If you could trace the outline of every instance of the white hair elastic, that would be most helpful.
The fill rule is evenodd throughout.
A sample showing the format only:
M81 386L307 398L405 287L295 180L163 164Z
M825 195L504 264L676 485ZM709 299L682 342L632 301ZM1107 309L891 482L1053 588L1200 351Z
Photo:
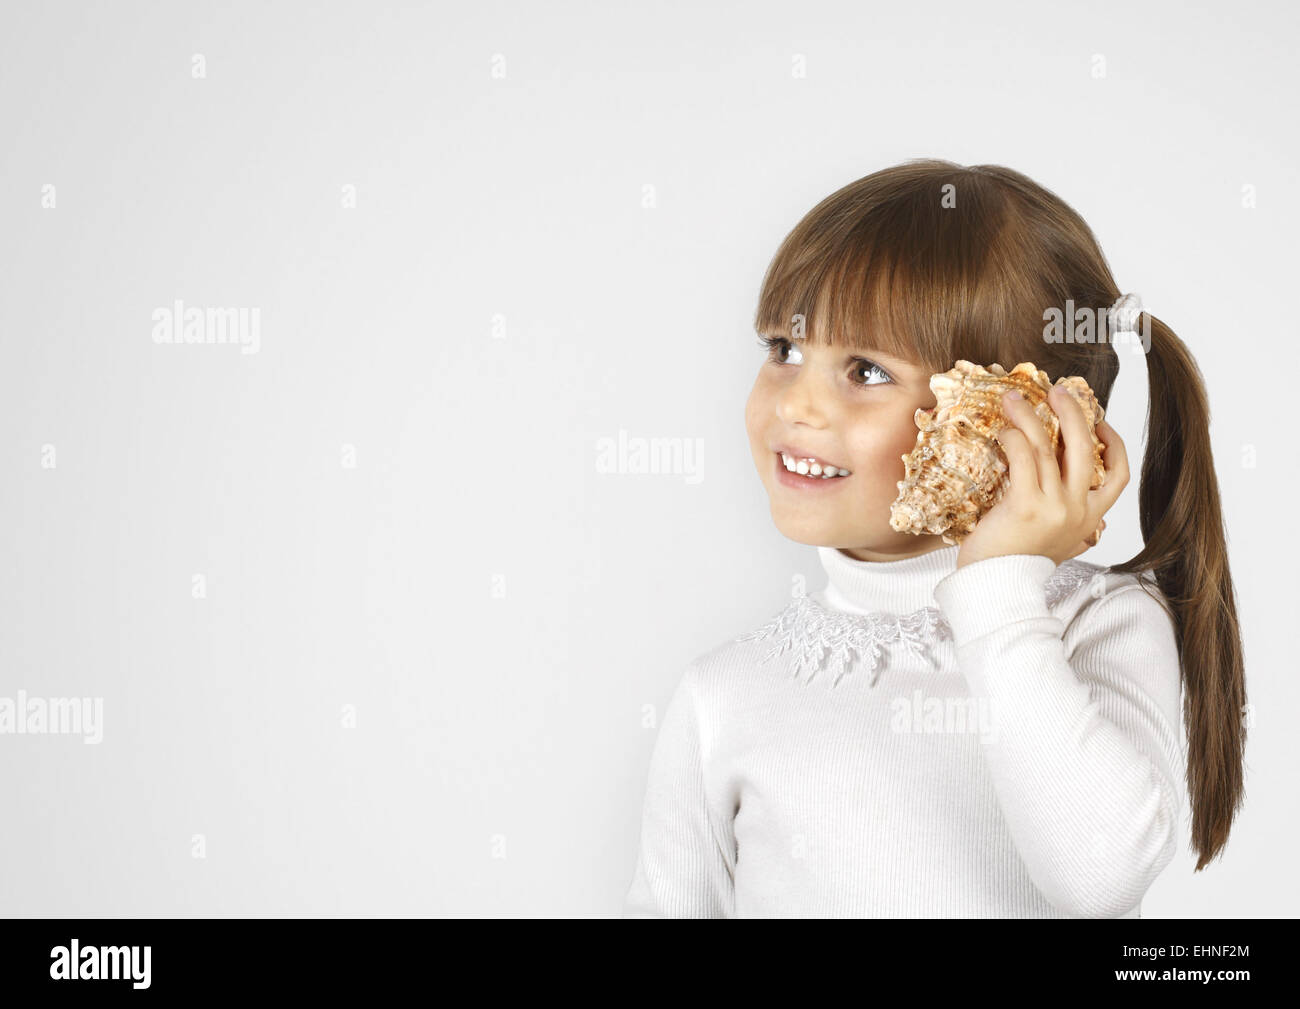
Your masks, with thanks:
M1112 333L1135 333L1139 319L1143 309L1140 295L1136 293L1126 293L1121 296L1110 309L1108 313L1109 328Z

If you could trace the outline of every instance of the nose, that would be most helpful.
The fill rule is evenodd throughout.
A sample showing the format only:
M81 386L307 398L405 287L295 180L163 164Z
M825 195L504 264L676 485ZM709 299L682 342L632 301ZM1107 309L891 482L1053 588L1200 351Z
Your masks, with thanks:
M813 369L802 366L795 376L778 394L776 410L779 417L787 425L803 424L814 427L824 427L826 422L825 398L826 391L820 388L819 380Z

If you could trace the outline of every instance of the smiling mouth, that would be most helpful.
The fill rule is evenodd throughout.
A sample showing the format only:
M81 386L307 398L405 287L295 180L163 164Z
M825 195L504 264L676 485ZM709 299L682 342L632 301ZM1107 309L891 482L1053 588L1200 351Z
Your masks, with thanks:
M842 479L851 475L851 471L846 469L823 463L812 457L797 458L785 453L777 453L785 470L791 474L803 477L810 480L825 480Z

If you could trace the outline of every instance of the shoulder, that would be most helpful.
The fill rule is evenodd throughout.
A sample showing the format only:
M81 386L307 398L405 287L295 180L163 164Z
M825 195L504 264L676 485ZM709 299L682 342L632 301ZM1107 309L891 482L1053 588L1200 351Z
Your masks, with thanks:
M1075 559L1058 567L1057 596L1052 613L1065 625L1063 640L1069 657L1093 665L1122 667L1130 678L1139 680L1153 693L1175 703L1180 691L1180 662L1177 629L1171 606L1150 571L1139 575L1111 570ZM1053 605L1051 587L1049 581L1049 605ZM1067 565L1073 570L1061 572Z
M1134 613L1150 618L1157 629L1173 628L1173 619L1170 606L1150 571L1140 575L1124 572L1113 572L1109 568L1073 558L1058 566L1045 585L1046 601L1053 614L1073 633Z
M789 654L803 636L825 611L807 595L790 599L748 627L698 654L688 663L683 679L691 691L696 704L703 711L723 709L727 697L736 697L737 692L752 693L759 679L781 664L775 657Z

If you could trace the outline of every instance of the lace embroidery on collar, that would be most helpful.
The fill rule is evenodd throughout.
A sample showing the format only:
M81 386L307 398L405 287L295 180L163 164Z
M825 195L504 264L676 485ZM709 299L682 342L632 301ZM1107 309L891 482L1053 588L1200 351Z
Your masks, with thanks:
M874 686L885 664L884 647L895 643L936 665L928 646L935 641L951 639L951 629L938 607L925 607L901 616L881 611L860 615L830 608L806 596L797 597L765 625L734 640L738 642L773 638L777 644L761 658L764 663L790 649L795 677L806 683L829 661L832 688L860 660L865 661L868 684ZM1051 609L1075 592L1083 583L1093 582L1093 593L1100 594L1104 569L1071 559L1058 566L1045 584L1046 603Z

